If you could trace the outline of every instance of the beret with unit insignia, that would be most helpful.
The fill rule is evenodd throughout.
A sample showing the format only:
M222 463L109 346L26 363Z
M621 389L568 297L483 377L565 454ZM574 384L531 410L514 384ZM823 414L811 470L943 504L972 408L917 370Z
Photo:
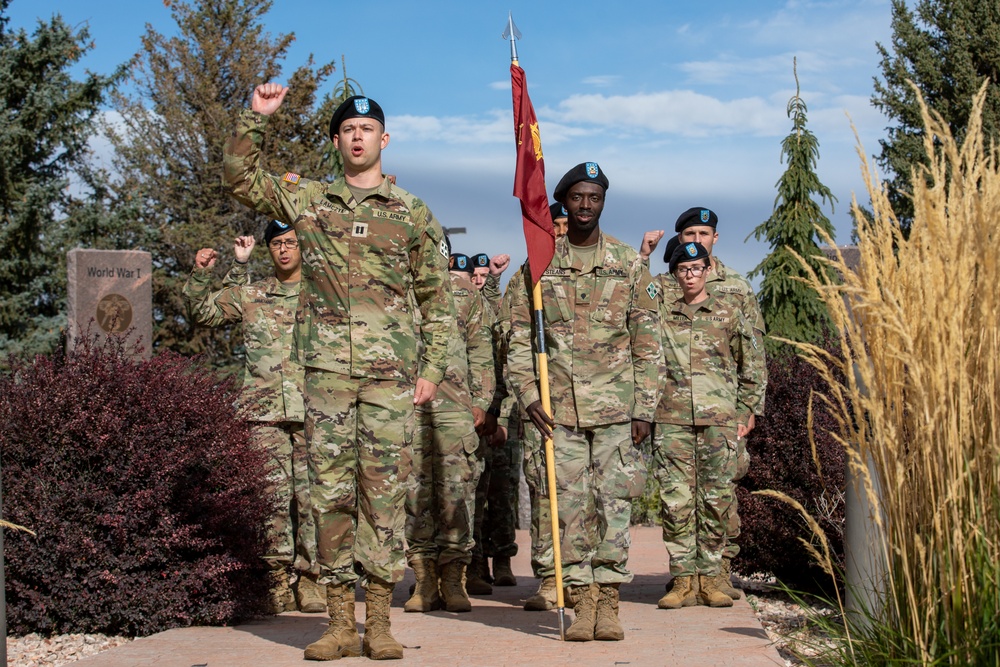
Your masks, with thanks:
M565 195L572 186L579 182L586 181L593 182L599 185L606 191L609 186L609 182L607 178L596 162L585 162L577 165L568 171L561 179L557 185L554 192L554 198L560 202L564 202Z
M270 244L271 240L276 237L292 231L293 227L277 220L272 220L265 229L264 234L264 238L265 244Z
M675 232L679 233L688 227L697 226L709 226L715 230L718 223L717 215L712 211L704 207L692 207L680 215L675 224Z
M672 255L669 265L669 270L672 274L681 262L686 262L709 258L709 253L702 244L694 242L690 242L679 245Z
M466 255L459 253L454 253L450 256L449 263L449 270L452 271L465 272L469 274L473 274L473 267L469 257Z
M345 120L360 117L371 118L380 122L384 130L385 120L383 110L375 100L364 96L352 96L339 105L331 118L329 132L331 139L338 133L341 125Z
M488 267L490 260L489 256L484 253L479 253L474 255L470 258L473 268L479 268Z

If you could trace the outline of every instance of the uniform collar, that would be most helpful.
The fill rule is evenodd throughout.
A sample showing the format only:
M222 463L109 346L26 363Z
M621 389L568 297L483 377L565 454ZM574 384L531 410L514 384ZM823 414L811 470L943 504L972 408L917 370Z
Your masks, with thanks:
M265 280L265 290L267 294L278 296L294 296L299 294L301 281L287 285L278 280L276 276L272 275Z
M573 255L567 236L556 239L555 252L552 262L552 265L558 268L562 268L573 269L579 271L583 271L583 263L581 259ZM605 235L600 231L594 255L594 268L604 268L607 261Z
M327 185L327 197L338 197L346 207L353 197L353 194L346 182L343 178L338 178ZM383 174L383 180L375 194L385 199L390 199L392 196L392 184L388 176Z

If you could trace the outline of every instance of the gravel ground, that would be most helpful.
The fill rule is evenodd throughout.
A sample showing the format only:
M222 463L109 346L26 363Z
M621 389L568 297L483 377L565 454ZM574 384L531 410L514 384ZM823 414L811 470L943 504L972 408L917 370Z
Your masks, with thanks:
M802 657L814 657L822 650L830 647L832 643L827 634L816 625L815 616L822 616L834 623L839 620L839 611L826 605L816 604L806 608L792 600L788 595L775 588L775 580L757 574L740 582L757 617L785 663L786 667L805 667Z
M93 655L129 642L130 638L118 637L110 637L98 634L74 634L46 637L36 634L32 634L22 637L7 637L7 667L57 667L68 664L76 660Z

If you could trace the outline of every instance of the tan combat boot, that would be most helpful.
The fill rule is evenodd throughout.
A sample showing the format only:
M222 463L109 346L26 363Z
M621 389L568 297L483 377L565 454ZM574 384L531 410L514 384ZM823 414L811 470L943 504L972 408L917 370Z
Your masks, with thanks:
M716 583L718 575L699 575L699 591L698 596L701 604L711 607L733 607L733 599L718 589Z
M618 618L619 606L619 584L601 584L599 588L596 606L596 620L594 634L595 639L605 641L620 641L624 639L624 632Z
M445 610L451 612L470 612L472 608L471 602L467 594L465 584L466 564L458 561L451 561L441 568L441 593Z
M391 601L394 584L373 578L369 580L365 596L366 608L366 617L362 651L365 656L374 660L401 659L403 655L403 646L391 635L390 616Z
M326 602L327 593L326 587L318 584L315 576L307 573L300 573L296 587L296 599L299 611L306 613L322 613L327 611Z
M733 586L731 580L731 558L723 557L717 582L718 589L734 600L740 599L741 595L740 590Z
M589 585L573 587L573 591L576 601L574 611L575 619L565 634L566 641L592 641L595 637L596 611L596 602L593 591Z
M410 598L404 605L404 612L427 612L436 610L441 608L441 600L438 588L438 579L437 562L433 559L417 559L410 564L414 571L416 579L416 584Z
M508 586L516 586L516 579L512 571L509 557L505 556L494 556L493 561L493 585L505 587Z
M672 579L670 588L666 594L658 601L658 608L663 609L676 609L691 606L697 604L697 595L694 585L694 576L677 576Z
M556 580L555 576L548 576L543 578L541 583L536 593L529 597L525 602L524 609L528 611L543 611L555 609L557 604L557 593Z
M327 629L320 639L305 648L304 659L323 661L335 660L344 657L356 657L361 655L360 640L356 627L355 612L355 589L354 584L337 583L326 585L327 601L330 621Z
M475 595L492 595L492 586L483 576L484 559L480 557L473 557L467 568L467 574L465 587L468 594Z
M295 610L295 600L290 587L288 570L283 566L272 566L270 573L272 584L270 591L270 613L277 614Z

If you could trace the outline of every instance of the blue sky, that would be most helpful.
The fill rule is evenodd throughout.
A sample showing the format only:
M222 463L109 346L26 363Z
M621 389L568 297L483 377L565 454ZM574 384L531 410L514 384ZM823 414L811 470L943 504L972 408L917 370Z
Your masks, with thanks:
M452 239L457 252L509 252L519 264L525 256L518 203L511 195L514 164L508 46L500 36L510 10L523 36L517 47L540 123L550 192L563 173L579 162L597 161L611 181L601 229L637 247L645 229L671 229L678 214L691 206L707 206L718 213L720 240L716 252L728 264L746 274L765 256L768 246L745 237L773 211L776 183L785 167L780 161L780 142L791 130L785 107L794 90L792 59L797 56L801 94L808 106L809 129L820 139L819 177L839 198L834 211L825 210L836 227L838 243L849 243L851 194L867 203L853 124L868 156L877 153L888 121L869 105L878 65L876 42L889 43L891 11L888 0L715 1L690 3L639 0L616 7L607 2L492 1L344 3L318 0L276 1L265 23L270 34L295 32L296 39L284 67L288 74L312 53L318 62L335 61L346 55L348 74L385 108L391 141L383 156L384 171L397 174L400 184L425 200L445 227L467 227L469 234ZM31 29L37 18L59 13L72 26L87 26L95 45L81 66L105 73L135 54L147 25L169 35L177 29L162 0L84 2L80 0L12 0L9 27ZM656 256L653 272L665 269Z

